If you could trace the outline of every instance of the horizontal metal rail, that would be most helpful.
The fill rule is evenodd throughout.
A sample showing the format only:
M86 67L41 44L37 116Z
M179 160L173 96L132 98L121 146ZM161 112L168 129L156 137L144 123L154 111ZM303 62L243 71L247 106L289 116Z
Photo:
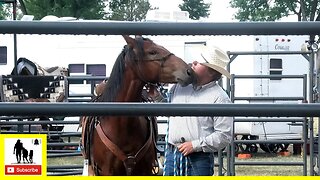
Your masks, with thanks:
M93 97L93 94L87 93L89 94L71 94L68 96L68 100L70 98L79 97L83 97L81 98L86 97L91 97L89 98Z
M47 146L50 147L54 147L69 146L79 146L79 143L49 143L51 142L47 143Z
M68 102L74 102L72 103L79 102L90 102L91 100L91 98L86 98L88 99L82 98L84 99L80 98L68 98Z
M49 170L62 169L78 169L83 168L83 165L66 165L62 166L58 165L51 165L47 166L47 168L48 172Z
M320 31L320 22L262 22L208 22L191 22L187 23L171 22L94 22L81 21L73 22L57 22L35 21L0 21L0 33L23 34L74 34L97 35L120 35L124 34L133 35L317 35Z
M79 124L79 121L62 121L57 120L53 121L0 121L0 125L26 125L43 124Z
M81 170L82 172L82 169L56 169L53 171L48 171L50 172L54 172L52 173L59 172L71 172L80 171Z
M50 131L50 134L47 136L54 137L79 137L81 136L81 132L65 132L57 133L57 135L54 131ZM52 134L53 133L55 134Z
M0 103L0 115L55 115L68 116L91 115L118 115L135 116L139 115L150 116L247 116L289 117L316 117L320 116L320 104L304 104L306 103L298 104L191 104L157 103Z
M303 55L301 54L307 55L312 53L312 51L234 51L230 52L231 51L227 52L230 55Z
M287 140L283 139L285 140L234 140L234 143L243 144L254 144L258 143L269 144L301 144L305 142L302 140Z
M302 97L235 97L232 99L237 100L247 100L254 101L257 100L255 101L269 100L267 101L273 100L277 100L281 101L280 100L284 101L289 100L293 101L300 100L304 100L305 98L301 96Z
M79 76L71 75L73 76L68 76L67 79L68 81L72 80L70 81L75 80L82 80L80 81L89 80L103 80L108 79L108 77L102 76Z
M246 161L237 161L236 160L235 165L249 165L258 166L256 165L261 166L271 165L284 166L300 166L305 164L302 162L256 162L250 161L250 162L248 161L244 162Z
M47 150L48 155L49 153L53 154L58 153L75 153L79 151L76 150Z
M77 152L73 153L63 153L57 154L59 153L51 154L47 154L47 158L51 158L64 157L78 156L82 156L81 152Z
M64 132L56 130L48 131L40 130L42 131L25 131L22 133L27 134L48 134L48 136L55 136L62 137L75 136L79 137L81 134L81 132ZM17 134L17 131L15 130L11 131L5 131L2 133L9 134ZM0 126L2 126L1 124L0 122Z
M249 118L236 118L235 117L234 122L302 122L306 120L302 118L300 119L283 118L256 118L257 119Z
M47 166L47 175L50 176L58 176L75 175L81 175L83 170L83 165L62 165L64 166L56 165L50 165L52 166Z
M281 78L292 79L305 78L305 75L234 75L234 78L241 79L239 78L244 79L250 79L254 78L258 79L259 78L267 79L274 78Z
M47 174L49 176L60 176L75 175L81 175L82 174L82 170L74 170L76 171L66 172L61 172L57 173Z

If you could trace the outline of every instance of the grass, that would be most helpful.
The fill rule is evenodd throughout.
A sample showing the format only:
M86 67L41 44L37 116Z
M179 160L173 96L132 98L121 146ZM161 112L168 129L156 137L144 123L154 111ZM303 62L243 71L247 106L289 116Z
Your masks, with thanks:
M237 176L302 176L303 174L303 166L286 166L270 165L260 166L254 165L256 166L248 165L236 165L235 168L235 172ZM299 155L292 155L287 157L283 156L275 155L268 153L257 153L259 154L254 154L252 158L246 159L240 159L236 158L235 162L264 162L262 161L269 162L302 162L303 158ZM309 160L309 156L307 160L308 162ZM307 168L308 172L309 168Z
M48 158L47 163L48 167L50 165L82 165L83 163L83 158L79 156L74 156L76 157L71 157L55 158Z
M236 176L303 176L303 166L290 166L268 165L263 166L253 165L235 165L235 172ZM238 162L303 162L303 159L301 155L282 156L272 153L266 153L259 149L258 153L252 154L252 157L248 159L242 159L236 158L235 161ZM80 156L74 156L76 157L52 158L48 158L48 165L83 165L83 158ZM310 170L309 164L310 158L308 155L307 160L308 164L307 171L308 175ZM226 164L227 166L226 158L224 158L224 173L226 173ZM71 138L71 142L79 142L79 138ZM215 171L215 175L218 175L218 169L216 166ZM292 154L292 145L288 149ZM161 158L159 162L163 162L163 158ZM63 139L66 141L68 139ZM217 161L217 158L214 159Z
M273 165L261 166L235 165L235 172L236 176L303 176L303 166L277 166ZM286 157L275 155L268 153L257 153L252 156L252 158L246 159L240 159L236 158L235 162L260 162L264 161L271 162L302 162L303 160L300 155L293 155ZM48 159L48 165L82 165L83 161L83 157L66 157L64 158L52 158ZM226 167L226 159L224 159L224 167ZM215 172L216 176L218 171L216 167ZM309 167L307 167L307 171L309 175ZM306 160L309 161L309 156Z

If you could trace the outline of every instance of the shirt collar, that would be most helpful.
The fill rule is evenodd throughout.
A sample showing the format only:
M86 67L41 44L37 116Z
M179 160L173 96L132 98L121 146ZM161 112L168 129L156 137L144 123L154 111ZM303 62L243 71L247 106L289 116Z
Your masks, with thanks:
M198 91L204 88L206 89L214 86L215 84L216 86L216 81L212 81L208 83L200 86L193 86L193 89L196 91Z

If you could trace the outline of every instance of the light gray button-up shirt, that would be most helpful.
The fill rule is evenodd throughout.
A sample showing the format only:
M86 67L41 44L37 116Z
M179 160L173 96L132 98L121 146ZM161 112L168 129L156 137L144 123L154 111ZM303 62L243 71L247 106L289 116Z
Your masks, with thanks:
M230 142L232 137L233 117L169 117L169 132L168 141L170 144L177 145L181 144L181 140L182 136L186 141L191 141L195 152L203 151L204 152L214 152L227 146ZM177 85L174 89L174 91L171 97L171 103L191 103L198 104L205 103L203 104L224 103L231 103L230 99L223 89L215 82L211 82L207 84L196 88L191 85L182 88L181 86Z

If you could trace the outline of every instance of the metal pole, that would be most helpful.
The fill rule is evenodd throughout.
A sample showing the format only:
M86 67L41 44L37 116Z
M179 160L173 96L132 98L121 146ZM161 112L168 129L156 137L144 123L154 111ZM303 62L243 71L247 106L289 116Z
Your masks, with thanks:
M223 161L223 152L224 151L220 150L218 152L218 175L221 176L223 175L223 172L222 172L224 164Z
M90 21L64 22L24 21L0 21L0 33L19 34L75 34L98 35L121 35L125 34L130 35L206 35L281 35L315 35L319 33L320 29L320 22L316 21L312 22L241 22L235 23L199 22L183 23L177 22L173 23L169 22L108 22L102 21L98 22Z
M307 165L308 165L306 149L308 141L308 128L307 123L308 125L308 119L305 117L303 117L302 135L303 141L303 158L303 175L306 176L307 174ZM303 81L303 91L304 103L306 103L307 102L308 94L307 76L308 75L304 74ZM310 89L309 92L310 94ZM300 148L301 150L301 145Z
M235 176L235 145L234 138L236 138L234 134L235 134L235 130L234 132L235 126L235 122L233 122L232 131L233 138L231 138L231 148L229 152L230 152L230 156L229 169L229 175L234 176ZM231 102L233 102L234 104L235 92L235 76L233 73L231 76L230 92L230 96Z
M17 65L17 34L13 34L14 48L14 67L18 66ZM14 0L13 3L13 18L14 22L16 20L16 16L17 4L16 0Z
M314 175L314 171L313 167L314 161L313 154L314 156L314 148L313 150L314 144L314 136L313 123L314 125L313 117L310 117L309 124L308 128L309 128L310 139L309 142L309 146L310 164L310 175L312 176ZM314 66L315 60L315 53L313 48L311 48L312 54L311 52L310 65L310 75L309 80L310 78L309 85L310 89L309 94L309 103L314 103L313 94L314 91L313 90L315 80L314 79L314 74L315 64Z

